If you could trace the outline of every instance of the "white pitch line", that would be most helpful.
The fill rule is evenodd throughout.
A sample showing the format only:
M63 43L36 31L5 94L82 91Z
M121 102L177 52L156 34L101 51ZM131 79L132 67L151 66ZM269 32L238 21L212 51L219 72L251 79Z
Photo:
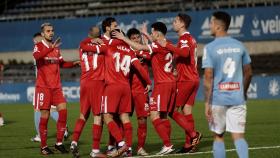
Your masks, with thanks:
M212 151L206 151L204 152L187 153L177 154L162 155L158 155L142 156L137 156L132 158L144 158L142 157L146 158L159 157L164 157L177 156L190 155L194 155L209 154L214 152ZM249 147L248 150L256 150L267 149L271 149L280 148L280 146L267 146L263 147ZM226 152L236 151L236 149L227 149Z

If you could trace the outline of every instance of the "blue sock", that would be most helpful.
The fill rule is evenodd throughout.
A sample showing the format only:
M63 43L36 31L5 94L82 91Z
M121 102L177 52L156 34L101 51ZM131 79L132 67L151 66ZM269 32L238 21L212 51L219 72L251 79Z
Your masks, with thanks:
M57 111L52 111L50 115L51 115L51 118L57 122L58 120L58 116L59 116Z
M216 141L214 141L213 144L213 154L214 158L226 158L225 146L224 142Z
M39 130L39 126L40 118L41 114L40 111L34 111L34 118L35 128L38 136L39 135L40 136Z
M250 157L248 155L248 145L245 139L241 138L242 139L235 140L234 142L237 152L237 153L239 157L240 158L246 158Z

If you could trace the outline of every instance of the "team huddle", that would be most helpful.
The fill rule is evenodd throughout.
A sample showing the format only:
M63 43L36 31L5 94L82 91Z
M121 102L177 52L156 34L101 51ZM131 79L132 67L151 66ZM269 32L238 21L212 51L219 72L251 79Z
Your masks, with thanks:
M75 124L70 150L74 157L80 157L78 145L79 139L85 124L92 112L94 119L92 127L92 146L91 157L132 157L132 125L130 118L135 109L137 120L137 145L136 152L140 157L149 155L145 149L145 143L147 132L147 122L149 117L155 130L164 145L157 155L164 155L172 153L184 153L195 152L202 138L202 134L196 130L192 110L199 85L199 76L197 68L197 43L188 30L192 19L186 14L178 14L173 20L173 29L178 33L179 39L176 47L166 39L167 27L163 22L155 22L151 26L149 35L147 25L142 26L141 31L135 28L129 29L125 35L118 27L116 19L109 17L102 21L102 36L98 27L91 27L87 38L81 41L79 49L80 61L70 62L64 61L59 51L60 39L53 41L54 27L49 23L41 24L41 33L43 40L35 44L33 55L36 61L37 72L34 102L34 106L39 107L41 114L39 126L39 133L41 141L41 153L45 155L54 154L47 144L47 127L51 105L55 105L58 112L57 127L57 138L54 149L62 153L68 153L63 144L63 138L66 128L67 112L66 101L63 97L60 78L60 67L69 68L80 65L81 69L80 88L80 115ZM172 128L169 118L173 119L185 132L185 143L181 149L175 151L170 138ZM100 142L104 123L107 127L109 132L109 140L106 153L100 152ZM153 78L153 89L148 67L151 66ZM246 64L250 63L250 59L246 59ZM244 88L245 93L248 88Z

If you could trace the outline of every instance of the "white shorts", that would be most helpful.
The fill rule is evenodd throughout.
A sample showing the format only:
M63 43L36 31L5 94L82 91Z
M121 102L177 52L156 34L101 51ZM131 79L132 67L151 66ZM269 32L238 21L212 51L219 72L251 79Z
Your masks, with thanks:
M244 133L245 131L246 118L246 114L247 110L246 109L246 105L230 106L224 106L212 105L212 109L213 123L210 123L209 126L211 131L216 133L217 134L221 134L225 132L225 130L232 133Z

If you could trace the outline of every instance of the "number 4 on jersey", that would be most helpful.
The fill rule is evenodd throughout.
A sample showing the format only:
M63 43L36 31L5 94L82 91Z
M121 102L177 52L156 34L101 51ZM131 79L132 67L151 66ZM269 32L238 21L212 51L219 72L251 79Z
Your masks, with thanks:
M235 69L235 64L236 64L234 60L233 62L233 59L229 57L230 58L227 58L224 64L223 69L223 73L224 71L225 75L226 73L228 78L232 78L235 72L236 68Z

